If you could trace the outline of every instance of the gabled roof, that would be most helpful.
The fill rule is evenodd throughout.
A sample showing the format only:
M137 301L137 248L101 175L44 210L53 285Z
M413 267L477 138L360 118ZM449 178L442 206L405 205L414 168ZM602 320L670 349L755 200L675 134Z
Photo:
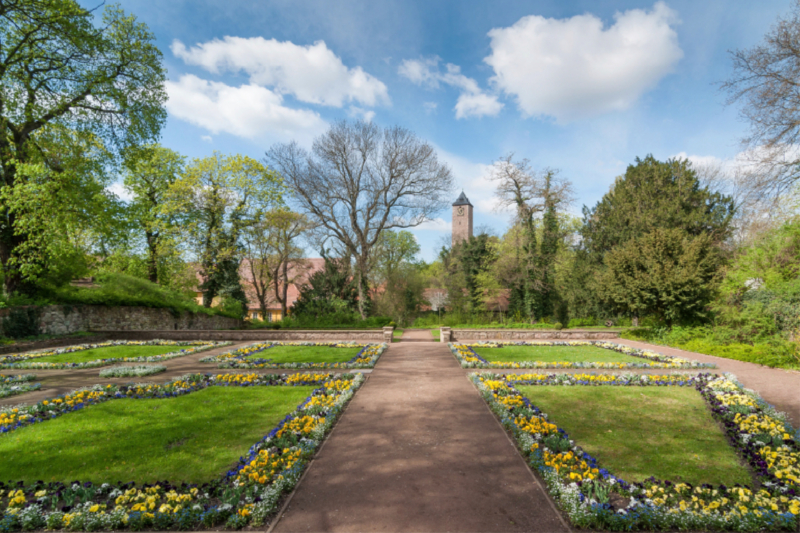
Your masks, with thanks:
M455 206L467 205L472 206L472 205L469 201L464 192L462 191L458 198L452 205Z

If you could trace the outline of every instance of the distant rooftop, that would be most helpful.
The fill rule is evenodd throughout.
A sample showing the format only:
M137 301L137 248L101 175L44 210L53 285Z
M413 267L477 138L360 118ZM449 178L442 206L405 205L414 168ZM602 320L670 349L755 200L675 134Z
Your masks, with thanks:
M463 191L462 191L458 198L452 205L455 206L467 205L472 206L472 205L468 199Z

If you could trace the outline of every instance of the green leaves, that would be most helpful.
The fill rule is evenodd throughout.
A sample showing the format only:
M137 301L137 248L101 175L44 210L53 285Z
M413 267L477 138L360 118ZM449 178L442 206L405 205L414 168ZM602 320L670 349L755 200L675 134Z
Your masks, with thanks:
M698 320L707 317L706 308L712 299L718 282L719 255L709 235L690 236L680 228L668 229L656 229L616 247L606 254L604 263L607 269L598 277L598 289L600 296L622 311L634 315L654 314L669 324Z
M719 243L729 236L734 206L731 198L702 186L688 160L670 160L662 163L650 155L643 159L637 159L635 165L630 165L623 176L619 177L611 189L593 209L584 208L584 227L582 233L584 245L597 263L601 262L603 255L615 247L657 228L679 228L691 235L709 234L715 243Z
M161 55L148 28L116 6L106 7L102 23L96 26L91 13L72 0L9 0L0 7L0 221L0 249L6 292L32 289L33 283L51 276L51 265L62 267L66 257L86 250L86 244L113 229L116 209L103 187L109 183L108 172L120 161L122 150L154 140L166 118L165 71L161 64ZM73 269L62 277L69 278L81 269Z

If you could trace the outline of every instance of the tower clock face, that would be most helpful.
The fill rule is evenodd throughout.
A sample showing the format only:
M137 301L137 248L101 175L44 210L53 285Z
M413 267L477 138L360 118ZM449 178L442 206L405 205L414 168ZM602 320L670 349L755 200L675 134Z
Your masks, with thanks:
M462 207L458 207L457 210L457 214L460 216L464 214L464 208Z

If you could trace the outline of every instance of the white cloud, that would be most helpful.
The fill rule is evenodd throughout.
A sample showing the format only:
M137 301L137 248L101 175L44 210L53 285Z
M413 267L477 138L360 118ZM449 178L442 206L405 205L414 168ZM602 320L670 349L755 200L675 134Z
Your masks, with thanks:
M166 86L169 97L166 107L171 115L206 129L213 133L225 132L242 137L251 138L269 137L275 139L294 139L303 144L308 144L313 137L323 132L327 125L323 119L315 112L303 109L294 109L284 106L282 96L263 87L251 84L234 87L223 83L205 80L193 75L183 75L177 82L167 81Z
M635 9L615 14L613 26L605 27L599 18L589 13L566 19L554 19L531 15L522 18L510 27L492 29L488 34L491 39L492 53L483 60L494 69L495 76L490 80L501 90L516 97L520 109L528 116L550 115L562 122L628 108L646 91L653 87L674 68L683 55L673 25L678 24L677 15L665 3L658 1L650 11Z
M470 201L474 205L476 213L489 214L497 213L499 204L495 196L496 183L492 182L488 177L491 165L473 162L465 158L437 148L437 154L442 161L448 164L451 169L457 187L463 189Z
M387 87L379 80L366 72L360 67L348 68L321 40L306 46L259 37L247 38L226 36L221 40L217 39L188 48L178 40L173 41L171 48L174 55L188 64L200 66L213 73L245 71L249 76L251 84L272 87L279 94L290 94L304 102L329 106L341 107L348 102L357 102L363 105L372 106L389 102Z
M503 104L498 102L496 96L490 95L483 93L473 93L465 92L460 95L455 106L456 114L456 118L465 118L471 116L495 116L502 109Z
M452 231L452 221L447 221L441 218L436 218L429 221L427 221L419 225L414 228L416 230L425 231L448 232Z
M435 102L425 102L423 105L427 115L435 112L438 106L439 105Z
M695 167L723 166L730 163L731 161L726 162L718 157L710 155L705 156L691 155L685 152L681 152L670 157L670 159L687 159Z
M466 118L472 116L496 116L504 105L497 100L497 96L484 93L475 80L462 74L459 66L449 63L445 65L445 71L441 72L438 65L441 58L435 57L416 60L404 60L398 69L398 73L418 85L438 88L443 83L460 89L461 93L457 101L455 108L457 119Z
M132 194L124 188L123 182L116 182L107 187L107 190L122 200L128 202L130 202L133 198Z
M348 110L348 115L352 118L360 119L366 122L371 122L375 116L375 111L369 110L355 106L351 106Z
M205 142L211 143L213 142L213 138L212 137L207 135L203 135L202 137L201 135L201 140Z

